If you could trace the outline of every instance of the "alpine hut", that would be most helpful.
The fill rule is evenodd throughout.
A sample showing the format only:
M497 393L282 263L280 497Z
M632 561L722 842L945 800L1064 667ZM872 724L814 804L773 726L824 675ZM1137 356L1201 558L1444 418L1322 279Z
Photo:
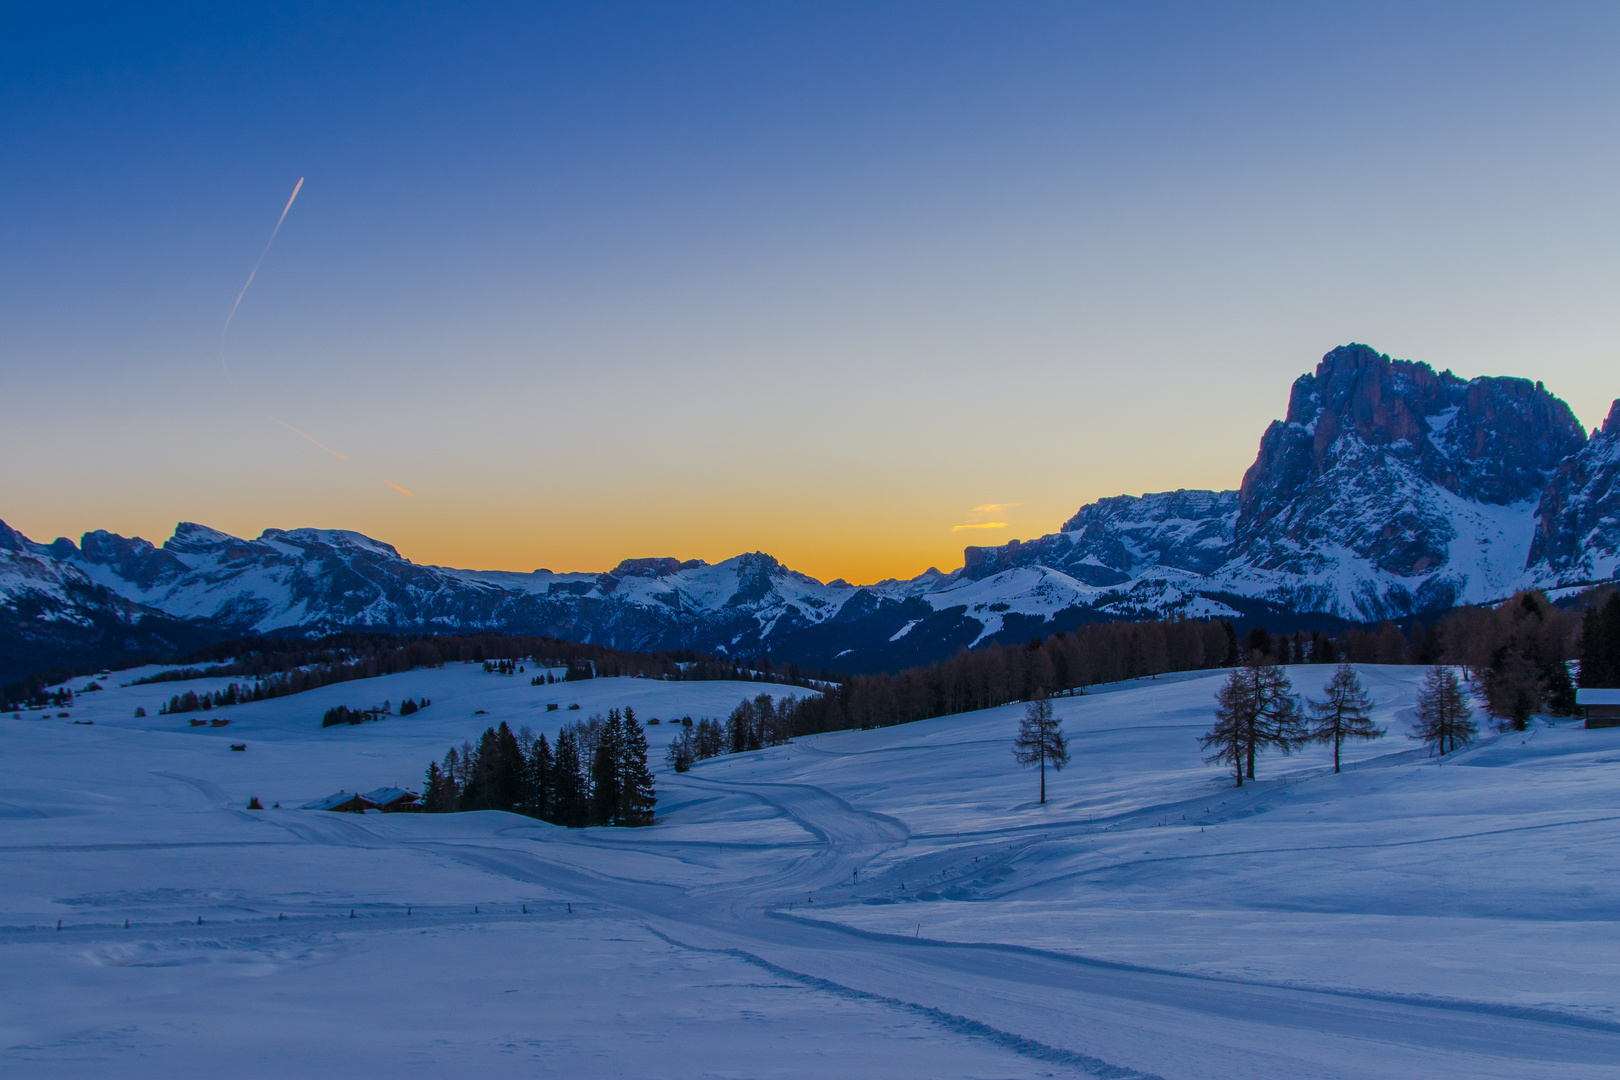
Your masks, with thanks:
M1612 688L1581 688L1576 691L1576 705L1585 713L1585 728L1596 728L1620 727L1620 689Z
M415 812L420 810L419 794L404 789L389 787L385 787L363 794L362 798L374 805L385 813L404 812Z
M363 813L365 810L378 808L376 804L363 795L356 793L340 792L306 804L301 809L323 810L335 812Z

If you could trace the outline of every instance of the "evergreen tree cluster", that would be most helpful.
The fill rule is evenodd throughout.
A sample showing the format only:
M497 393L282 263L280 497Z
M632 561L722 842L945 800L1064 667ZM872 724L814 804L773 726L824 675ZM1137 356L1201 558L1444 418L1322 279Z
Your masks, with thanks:
M203 711L255 701L261 701L272 695L265 693L262 684L249 685L231 683L223 690L212 692L189 691L171 697L168 702L159 708L159 714L174 714Z
M420 701L409 698L402 701L399 711L400 717L412 715L431 705L431 700L424 696Z
M322 727L324 728L346 724L357 725L367 721L380 720L383 715L389 715L391 710L387 707L367 709L352 709L345 706L337 706L328 710L323 716Z
M1604 601L1592 603L1587 609L1582 623L1581 636L1581 658L1579 684L1584 688L1620 688L1620 591L1610 591Z
M648 748L643 727L629 707L563 727L553 748L543 733L535 737L526 727L514 734L506 723L485 730L476 746L468 741L428 766L423 803L424 811L440 813L494 809L526 815L567 827L602 826L638 827L655 823L656 785L647 762Z
M1448 614L1439 625L1444 647L1438 662L1463 665L1483 691L1490 714L1522 731L1534 712L1568 715L1575 710L1574 687L1566 661L1574 656L1582 622L1575 612L1552 605L1541 592L1526 591L1493 608L1465 607Z
M820 693L776 705L774 720L780 739L836 730L876 728L1032 700L1041 692L1051 696L1081 692L1087 685L1232 664L1240 655L1240 642L1233 626L1227 621L1174 620L1158 622L1092 624L1013 647L996 643L976 650L961 649L949 660L896 673L852 676ZM727 728L728 752L735 745L731 728ZM767 745L762 731L757 745Z

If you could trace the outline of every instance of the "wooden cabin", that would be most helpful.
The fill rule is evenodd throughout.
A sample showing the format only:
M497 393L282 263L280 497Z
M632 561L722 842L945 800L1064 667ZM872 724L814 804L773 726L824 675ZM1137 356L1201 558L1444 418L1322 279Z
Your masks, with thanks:
M304 805L301 809L324 810L334 812L362 813L366 810L379 808L375 804L359 793L340 792Z
M418 794L407 790L396 788L380 788L360 796L385 813L406 812L416 812L421 809Z
M1590 729L1599 728L1620 727L1620 688L1583 688L1577 690L1576 697L1577 705L1585 716L1585 727Z

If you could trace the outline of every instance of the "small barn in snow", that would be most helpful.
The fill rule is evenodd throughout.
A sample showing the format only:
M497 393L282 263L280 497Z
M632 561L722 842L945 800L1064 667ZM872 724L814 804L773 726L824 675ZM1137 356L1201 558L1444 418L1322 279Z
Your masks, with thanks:
M1577 690L1576 701L1586 718L1585 727L1592 728L1620 727L1620 689L1608 688L1583 688Z

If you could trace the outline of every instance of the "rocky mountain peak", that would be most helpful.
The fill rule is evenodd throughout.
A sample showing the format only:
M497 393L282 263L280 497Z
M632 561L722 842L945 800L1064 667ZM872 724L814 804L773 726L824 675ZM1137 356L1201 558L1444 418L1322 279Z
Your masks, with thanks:
M0 521L0 550L21 553L26 553L32 550L32 542L22 534Z
M157 549L150 542L138 537L128 538L102 529L82 535L80 553L86 564L109 567L121 579L131 582L144 589L161 582L176 579L190 568L171 551Z
M182 554L208 554L228 545L246 543L241 540L217 529L191 522L179 522L172 536L163 546L165 550Z
M681 561L672 557L656 557L652 558L628 558L621 561L609 574L614 577L644 577L653 578L667 576L679 572L682 568Z
M1352 344L1329 351L1311 374L1301 376L1293 386L1286 420L1274 422L1262 438L1259 453L1240 486L1237 537L1253 536L1336 470L1398 468L1465 498L1502 506L1537 497L1559 462L1585 445L1585 434L1568 406L1535 381L1489 376L1467 380L1418 362L1395 360L1364 345Z

